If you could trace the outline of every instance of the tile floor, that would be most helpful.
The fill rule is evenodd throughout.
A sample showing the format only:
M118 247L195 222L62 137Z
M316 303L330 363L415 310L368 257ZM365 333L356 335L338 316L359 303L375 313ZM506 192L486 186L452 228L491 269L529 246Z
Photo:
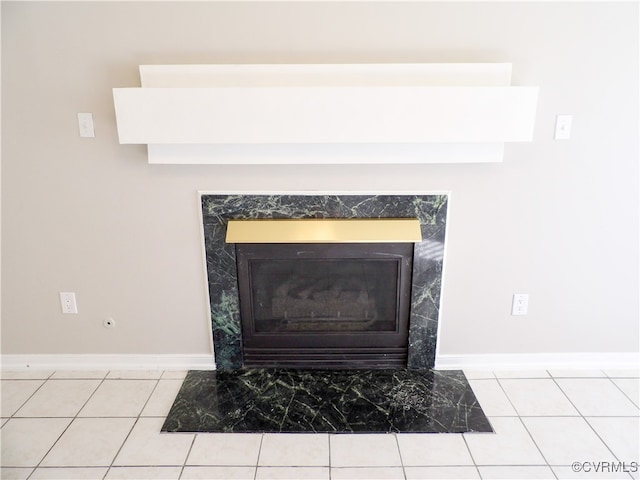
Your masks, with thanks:
M639 478L640 386L639 371L553 371L465 372L496 433L435 434L224 434L160 433L160 428L187 372L106 371L96 372L2 371L1 412L1 479L360 479L510 479Z

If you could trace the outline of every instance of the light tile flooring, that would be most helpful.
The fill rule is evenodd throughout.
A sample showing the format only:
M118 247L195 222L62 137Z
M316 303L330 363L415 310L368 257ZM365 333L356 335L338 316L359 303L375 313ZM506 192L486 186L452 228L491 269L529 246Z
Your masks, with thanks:
M226 479L414 479L639 478L640 386L638 371L573 371L465 372L496 433L438 434L209 434L159 433L162 424L187 372L106 371L94 372L2 371L1 438L2 479Z

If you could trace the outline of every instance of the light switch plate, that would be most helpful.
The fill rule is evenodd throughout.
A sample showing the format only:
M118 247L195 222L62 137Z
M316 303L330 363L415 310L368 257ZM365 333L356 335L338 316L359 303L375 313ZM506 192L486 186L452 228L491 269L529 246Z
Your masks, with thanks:
M93 117L92 113L77 113L78 120L79 132L80 137L85 138L94 138L95 136Z
M556 121L555 134L555 140L566 140L570 139L571 131L572 119L572 115L557 115Z

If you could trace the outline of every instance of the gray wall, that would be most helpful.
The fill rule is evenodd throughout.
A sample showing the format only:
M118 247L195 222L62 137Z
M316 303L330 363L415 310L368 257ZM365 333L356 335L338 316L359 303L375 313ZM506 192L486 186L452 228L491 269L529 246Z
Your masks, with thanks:
M451 195L440 335L440 354L567 352L629 352L638 350L638 233L639 229L638 144L638 3L526 3L398 3L243 3L2 2L2 353L7 354L65 353L202 354L211 353L206 303L197 191L371 191L416 192L449 191ZM541 86L534 143L507 144L504 163L480 165L263 166L148 166L145 147L117 144L111 87L138 86L138 64L294 62L513 62L513 84ZM553 141L555 115L574 114L573 139L563 142ZM78 138L76 112L94 112L96 139ZM510 317L511 294L530 293L530 314L525 317ZM80 314L62 316L57 292L76 291ZM114 330L105 330L101 322L110 315L118 322Z

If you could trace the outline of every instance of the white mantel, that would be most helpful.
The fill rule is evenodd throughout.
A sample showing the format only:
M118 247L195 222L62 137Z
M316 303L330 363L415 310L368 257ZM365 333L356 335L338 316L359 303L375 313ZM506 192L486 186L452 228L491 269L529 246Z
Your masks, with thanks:
M532 141L538 90L534 87L510 86L511 64L380 64L310 65L162 65L140 67L141 88L114 88L114 96L120 144L148 144L149 163L245 163L421 163L498 162L502 160L504 142Z

